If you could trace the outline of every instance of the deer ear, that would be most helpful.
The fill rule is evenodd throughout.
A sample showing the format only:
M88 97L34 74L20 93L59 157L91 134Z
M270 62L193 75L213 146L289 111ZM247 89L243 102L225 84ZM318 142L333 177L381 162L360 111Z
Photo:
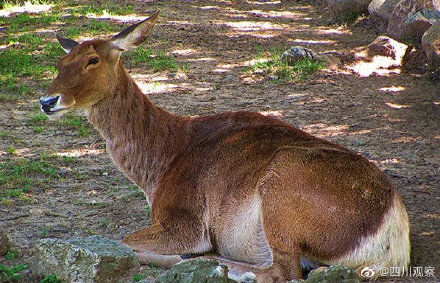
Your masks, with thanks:
M59 34L56 34L56 37L62 47L66 53L70 52L70 50L74 47L79 44L78 42L71 39L61 37Z
M113 46L121 51L125 51L133 49L141 44L150 35L158 17L160 11L156 11L152 16L143 21L133 25L125 29L111 39Z

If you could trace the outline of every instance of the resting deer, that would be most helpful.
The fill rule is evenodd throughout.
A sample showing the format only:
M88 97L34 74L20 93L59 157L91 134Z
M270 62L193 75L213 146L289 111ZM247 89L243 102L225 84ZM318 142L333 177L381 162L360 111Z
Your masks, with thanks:
M376 268L375 277L381 267L408 266L410 250L408 217L404 205L387 177L375 166L366 159L339 145L310 135L277 119L250 112L230 112L198 117L178 117L153 104L128 75L120 59L121 53L139 46L149 35L158 17L156 13L149 18L131 26L109 39L92 39L80 44L72 40L58 37L59 42L68 53L56 64L59 72L49 89L50 96L40 99L42 110L53 118L74 109L85 109L90 122L105 138L108 151L116 164L145 194L151 207L152 225L126 236L122 242L134 249L142 262L151 262L167 266L181 261L184 255L201 255L214 252L216 258L239 271L253 270L259 277L276 281L302 277L301 264L342 265L357 269Z

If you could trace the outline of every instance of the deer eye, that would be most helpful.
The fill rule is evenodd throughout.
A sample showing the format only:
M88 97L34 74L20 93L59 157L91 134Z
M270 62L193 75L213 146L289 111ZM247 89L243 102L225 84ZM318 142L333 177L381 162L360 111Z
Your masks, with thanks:
M93 57L91 58L90 58L88 62L86 67L93 64L97 64L99 62L99 58L97 57Z

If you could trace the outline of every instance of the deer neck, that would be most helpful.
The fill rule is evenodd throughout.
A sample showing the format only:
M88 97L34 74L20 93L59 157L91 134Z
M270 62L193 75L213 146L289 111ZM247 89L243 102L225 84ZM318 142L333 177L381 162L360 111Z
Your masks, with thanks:
M147 96L143 94L134 81L129 77L124 68L120 64L118 72L118 83L103 100L91 107L88 119L100 132L106 141L107 149L117 166L135 183L144 191L150 204L153 202L155 191L162 176L166 171L172 161L183 149L186 140L186 119L172 114L154 105Z

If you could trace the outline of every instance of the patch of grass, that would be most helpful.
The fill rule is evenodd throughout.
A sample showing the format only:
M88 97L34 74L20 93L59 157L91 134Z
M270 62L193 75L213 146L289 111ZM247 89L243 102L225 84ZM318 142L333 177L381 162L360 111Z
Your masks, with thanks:
M4 138L8 138L9 136L9 132L5 131L0 131L0 137Z
M29 123L32 124L41 124L43 122L48 120L48 116L46 114L42 113L32 115L29 119Z
M254 64L248 69L252 72L262 71L265 76L272 76L282 81L291 81L297 79L304 79L308 76L325 67L322 61L309 58L302 59L295 62L293 66L290 66L288 63L281 60L281 56L283 52L281 49L274 49L270 52L261 52L257 46L257 59L260 59L261 61Z
M7 153L11 154L15 154L16 153L16 149L13 147L7 147L6 150Z
M40 229L39 233L39 237L42 238L46 238L48 234L46 229L42 228L43 229Z
M0 187L3 187L0 191L0 199L2 203L10 203L17 199L26 202L30 200L26 194L35 185L39 178L45 178L56 175L57 167L49 164L47 161L41 160L31 160L20 158L21 159L10 160L6 160L0 163Z
M179 69L178 65L175 61L174 57L166 54L166 53L161 51L157 55L153 55L153 51L149 48L140 47L136 49L129 55L131 65L136 65L142 63L146 64L152 68L154 72L162 71L167 70L175 71ZM187 66L183 66L185 67L181 68L186 70Z
M85 117L74 116L73 114L67 114L65 115L64 115L61 121L62 124L76 129L77 130L77 134L82 137L88 137L90 134L88 129L86 125L87 125L87 121Z
M38 134L43 132L44 128L41 126L35 126L33 129L35 133L39 133Z
M103 218L102 217L101 222L100 224L102 228L107 228L109 224L109 222L108 218Z
M70 163L75 161L75 158L70 156L61 156L62 161L66 163Z
M53 273L49 275L47 275L39 282L42 283L61 283L62 281L57 277L57 273Z
M21 277L20 273L27 268L27 265L23 263L22 264L14 265L10 267L8 267L4 265L1 264L0 267L0 277L2 280L3 281L9 282L10 281L20 280L22 278Z
M17 249L12 249L8 251L5 257L6 257L7 260L15 260L13 259L17 258L21 257L21 252Z

